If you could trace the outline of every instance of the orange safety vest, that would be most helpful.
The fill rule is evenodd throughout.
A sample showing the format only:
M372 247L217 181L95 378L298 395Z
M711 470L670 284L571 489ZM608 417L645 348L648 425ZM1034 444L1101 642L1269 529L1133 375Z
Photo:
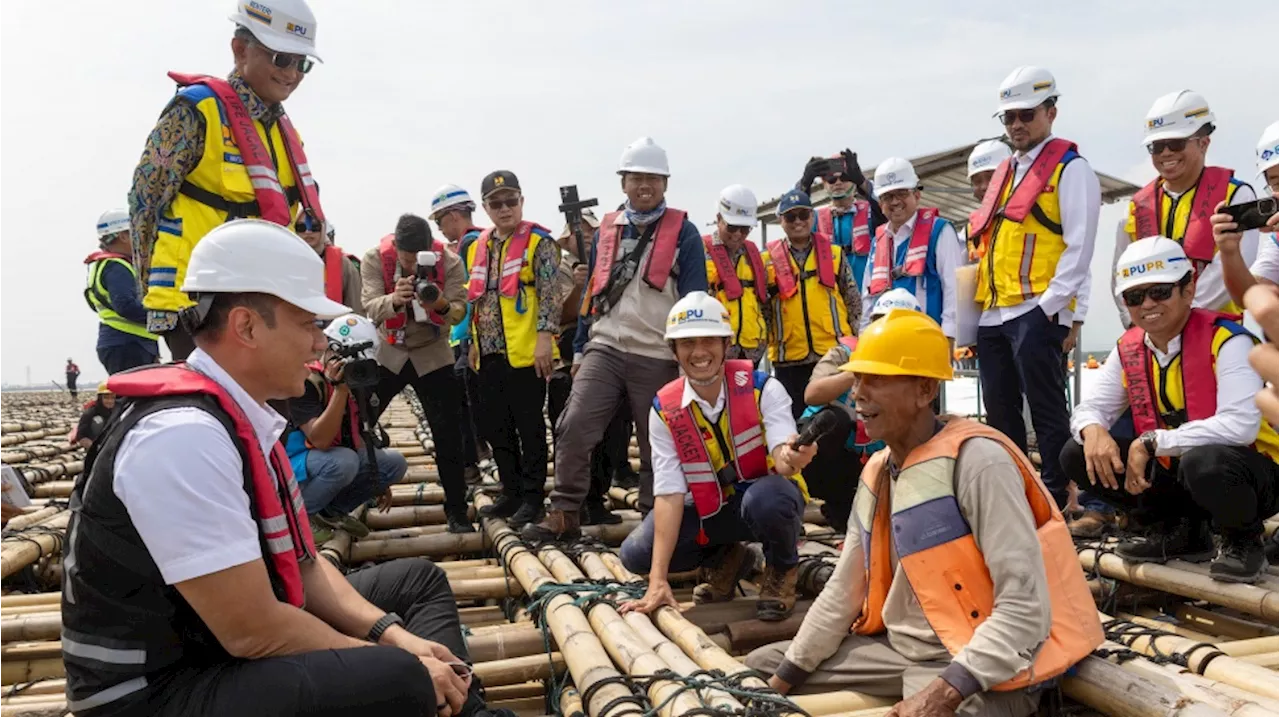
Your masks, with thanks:
M924 274L935 221L939 213L938 208L922 207L917 210L912 236L909 241L904 264L898 269L899 275L918 277ZM872 296L878 296L891 288L894 277L893 263L895 254L892 235L887 223L880 226L877 233L873 267L868 292Z
M775 271L776 280L780 295L784 298L789 298L795 294L799 287L800 282L792 268L789 245L789 241L785 238L769 243L768 248ZM832 247L830 235L815 232L811 239L813 249L816 253L816 262L817 276L820 283L829 289L836 288L836 277L832 259Z
M343 275L346 261L353 259L345 254L341 248L330 245L325 247L323 258L325 265L325 290L327 298L338 303L343 303Z
M644 281L654 290L663 291L673 268L681 231L687 215L683 210L667 208L658 220L646 265L643 272ZM590 279L590 299L603 294L609 286L614 263L617 257L617 249L624 227L615 223L620 211L606 213L599 227L594 270ZM584 307L588 302L584 296Z
M996 441L1005 449L1022 474L1027 504L1034 521L1047 579L1052 620L1048 638L1039 647L1032 666L991 689L1002 691L1022 689L1062 674L1104 642L1103 631L1064 518L1027 457L1001 432L977 421L955 418L930 440L912 451L898 475L893 500L878 500L888 496L888 451L879 451L861 472L862 485L855 498L854 516L862 536L867 590L851 632L871 636L885 631L882 612L894 576L890 553L891 540L901 566L926 618L943 645L954 657L970 642L977 628L993 613L994 587L981 550L954 494L954 477L941 483L928 479L942 461L951 470L965 440L980 437ZM907 483L938 495L922 495L922 490L906 490ZM896 500L911 500L914 504L898 507Z
M851 251L854 255L865 256L870 252L870 235L871 217L870 202L863 200L855 200L854 205L855 220L852 228ZM818 222L817 231L830 237L835 237L833 210L831 206L824 206L817 209L816 213ZM861 218L862 222L856 221Z
M1216 251L1210 219L1219 203L1225 201L1234 174L1233 169L1205 166L1198 181L1183 238L1170 237L1180 241L1187 256L1194 262L1197 273L1201 268L1212 261ZM1163 179L1157 178L1137 192L1133 198L1135 230L1135 239L1161 235L1159 210ZM1173 222L1169 221L1167 228L1173 234Z

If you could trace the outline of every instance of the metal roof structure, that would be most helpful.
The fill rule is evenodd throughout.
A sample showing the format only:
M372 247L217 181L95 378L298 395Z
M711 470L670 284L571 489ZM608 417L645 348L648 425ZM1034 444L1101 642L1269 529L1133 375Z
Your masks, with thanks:
M979 202L973 198L967 174L967 159L975 143L911 159L922 186L921 204L939 208L943 216L958 227L963 227L969 215L978 208ZM1098 172L1103 203L1112 203L1129 197L1139 189L1138 185ZM780 196L765 201L760 204L757 215L762 224L762 233L767 232L767 225L778 225L776 209ZM811 198L815 207L829 204L830 200L824 188L815 188ZM865 165L872 169L878 163Z

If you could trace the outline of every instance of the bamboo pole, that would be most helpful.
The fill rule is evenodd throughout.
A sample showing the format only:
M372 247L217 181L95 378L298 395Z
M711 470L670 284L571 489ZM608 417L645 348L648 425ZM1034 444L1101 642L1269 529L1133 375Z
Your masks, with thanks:
M66 498L70 497L74 489L75 481L47 481L33 485L32 489L33 497L40 498Z
M494 599L508 597L518 597L523 594L523 590L516 578L499 577L493 578L463 579L449 578L449 583L456 601L483 599Z
M548 679L553 676L551 667L554 663L555 674L561 674L565 669L565 660L562 652L552 652L549 657L545 652L535 655L484 662L477 662L473 665L474 673L486 687L523 683L532 680Z
M50 701L38 703L12 706L8 705L0 706L0 717L65 717L68 713L65 698L55 698Z
M335 528L330 539L321 546L318 552L341 571L349 560L352 543L352 536L345 530Z
M546 654L542 631L527 622L524 626L511 625L493 626L500 628L512 628L483 631L474 630L467 640L467 648L473 662L482 662ZM551 639L552 647L556 646L555 639Z
M17 695L46 695L61 696L65 694L66 685L65 678L47 680L24 686L20 683L3 685L0 689L0 694L7 695L19 687L23 688Z
M1190 699L1179 692L1149 679L1143 675L1135 674L1105 660L1094 657L1087 657L1073 668L1071 676L1064 677L1061 684L1063 693L1073 699L1112 717L1221 717L1227 713L1201 702Z
M8 577L45 555L50 554L59 548L63 540L63 535L37 532L32 532L23 536L3 539L0 549L0 577ZM69 511L62 511L61 513L39 524L39 528L54 531L65 531L70 517Z
M20 594L15 594L0 596L0 609L22 606L43 605L52 610L58 609L61 599L61 592L42 592L44 593Z
M1280 653L1272 652L1255 654L1243 656L1237 659L1243 662L1253 665L1266 668L1274 672L1280 665Z
M1217 643L1221 638L1184 627L1180 624L1117 611L1116 618L1127 620L1136 624L1173 633L1184 637L1202 642Z
M1151 563L1131 564L1112 554L1099 555L1096 549L1088 548L1079 551L1079 561L1086 571L1097 569L1104 576L1198 600L1203 600L1264 618L1273 622L1280 619L1280 593L1249 585L1218 582L1206 576Z
M1266 625L1187 604L1176 606L1173 613L1176 618L1192 626L1203 627L1212 632L1236 639L1244 639L1274 635L1278 633L1275 625ZM1147 615L1147 611L1143 609L1142 614Z
M47 506L39 509L11 519L5 527L6 531L16 531L21 530L49 519L58 514L62 510L54 506Z
M442 505L427 505L423 506L394 507L386 512L375 512L370 514L367 519L367 523L371 530L381 530L408 527L419 525L442 524L446 522L444 509Z
M58 678L65 677L65 671L61 656L29 660L5 660L0 663L0 682L7 684L29 682L50 678Z
M56 641L13 642L0 645L0 660L30 661L31 660L61 657L61 642Z
M559 699L559 714L563 717L585 717L585 713L583 707L581 697L576 688L571 685L566 685L561 691Z
M351 547L350 559L353 563L394 558L422 556L436 558L457 554L482 552L490 546L487 536L482 532L458 534L445 532L439 534L410 538L391 540L358 540Z
M11 617L6 614L4 619L0 621L0 640L6 642L24 640L44 640L56 638L61 634L61 612L44 612L44 613Z
M1270 636L1257 638L1222 642L1218 643L1217 648L1231 657L1241 657L1280 650L1280 636Z

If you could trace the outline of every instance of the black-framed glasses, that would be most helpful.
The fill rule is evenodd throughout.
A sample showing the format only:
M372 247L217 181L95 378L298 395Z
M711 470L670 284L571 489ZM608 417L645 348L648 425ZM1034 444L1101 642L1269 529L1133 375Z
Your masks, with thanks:
M1191 138L1176 138L1172 139L1157 140L1148 144L1147 149L1152 156L1162 154L1166 149L1171 152L1178 153L1185 150Z
M307 232L315 232L320 231L322 223L307 211L303 211L299 216L294 226L295 233L300 234Z
M1024 124L1028 124L1035 120L1036 114L1038 108L1028 108L1030 109L1008 110L1002 113L1000 117L1002 124L1006 126L1012 126L1018 119Z
M803 222L811 220L812 212L808 209L800 209L789 210L782 215L783 221L794 222Z
M849 180L842 174L830 174L823 176L824 183L831 184Z
M742 226L730 224L726 222L726 226L724 232L726 234L737 234L748 235L752 228L748 226Z
M508 199L494 199L486 200L487 206L492 209L507 208L515 208L520 204L521 198L519 195Z
M1127 307L1137 307L1142 306L1146 298L1150 298L1156 302L1162 302L1170 299L1175 289L1185 286L1190 279L1190 275L1174 283L1163 283L1129 289L1122 292L1122 297Z

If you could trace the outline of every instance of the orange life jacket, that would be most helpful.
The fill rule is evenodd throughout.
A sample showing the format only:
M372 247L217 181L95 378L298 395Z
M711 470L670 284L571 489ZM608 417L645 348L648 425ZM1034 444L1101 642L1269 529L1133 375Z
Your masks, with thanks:
M1212 262L1216 249L1210 219L1219 203L1225 201L1234 171L1228 168L1205 166L1197 183L1195 194L1188 219L1184 237L1170 237L1180 241L1188 257L1195 263L1197 272L1206 264ZM1135 229L1135 239L1161 235L1159 213L1163 179L1157 178L1137 192L1133 197ZM1172 226L1166 228L1172 233Z
M998 209L998 213L1020 224L1029 213L1035 210L1038 197L1046 188L1057 167L1068 152L1076 150L1076 144L1065 139L1055 138L1047 142L1020 183L1016 187L1004 207ZM1007 183L1012 180L1014 157L1007 157L997 167L979 208L971 214L968 235L970 241L977 245L982 234L989 228L997 213L997 205Z
M851 632L866 636L885 632L882 612L894 575L890 557L890 540L897 552L898 560L928 622L946 649L954 656L970 642L976 629L993 613L994 585L980 549L954 495L954 476L940 486L920 474L930 470L923 465L948 460L953 463L966 439L981 437L996 441L1005 449L1022 474L1027 504L1033 518L1047 579L1052 620L1049 636L1039 647L1032 666L991 689L1002 691L1021 689L1062 674L1104 642L1103 632L1067 526L1053 498L1048 494L1028 458L1002 433L976 421L954 418L929 441L910 452L897 478L893 497L918 501L899 510L889 498L888 450L879 451L861 472L862 485L855 499L854 515L862 537L867 590ZM919 476L939 493L935 498L905 488Z
M790 247L789 242L786 238L772 241L767 247L775 270L775 278L780 295L784 298L791 298L799 288L799 281L791 266ZM817 254L816 259L817 275L820 283L829 289L836 288L836 278L832 258L832 248L830 235L817 232L811 238L812 248Z
M931 207L921 207L917 211L912 235L910 239L904 264L897 270L899 275L918 277L924 275L929 249L929 244L939 210ZM893 238L887 223L880 226L877 233L871 278L867 292L872 296L878 296L891 288L895 273L893 265L895 252Z
M523 267L532 232L536 228L549 235L550 231L532 222L522 221L515 229L507 245L506 253L503 259L498 288L500 295L513 299L520 291L520 272ZM468 301L476 301L487 291L488 275L488 257L489 241L495 230L491 227L484 230L475 241L476 246L470 273L468 292Z
M721 285L727 298L732 301L740 299L743 293L743 284L737 275L736 267L729 257L727 249L722 243L716 243L710 235L704 235L703 240L707 255L712 259ZM746 256L753 272L753 287L759 301L763 304L768 300L767 274L759 250L754 243L747 241L744 245Z
M323 257L325 265L325 291L327 298L338 303L343 303L343 274L345 266L345 262L351 260L342 250L335 246L330 245L325 247Z
M863 200L855 200L854 205L855 218L852 230L852 241L851 245L852 253L859 256L866 256L870 251L870 237L871 217L870 202ZM835 237L833 210L831 206L824 206L817 209L817 231L830 237ZM858 219L864 220L859 223Z
M683 210L667 208L658 220L646 265L643 271L644 281L655 291L663 291L673 268L681 231L687 215ZM617 249L624 227L615 223L620 211L606 213L600 225L595 255L595 265L590 282L592 299L604 293L609 286L614 263L617 257Z
M379 252L384 283L384 290L388 295L395 290L395 274L398 263L398 256L393 234L388 234L381 239L379 246ZM404 342L403 331L408 319L409 309L407 305L395 315L384 321L383 325L387 333L386 339L388 344L393 345ZM439 256L433 272L433 281L443 290L445 286L445 259L443 243L439 239L433 241L433 251ZM427 309L426 313L431 323L437 326L445 326L445 317ZM326 271L328 271L328 258L326 254Z

